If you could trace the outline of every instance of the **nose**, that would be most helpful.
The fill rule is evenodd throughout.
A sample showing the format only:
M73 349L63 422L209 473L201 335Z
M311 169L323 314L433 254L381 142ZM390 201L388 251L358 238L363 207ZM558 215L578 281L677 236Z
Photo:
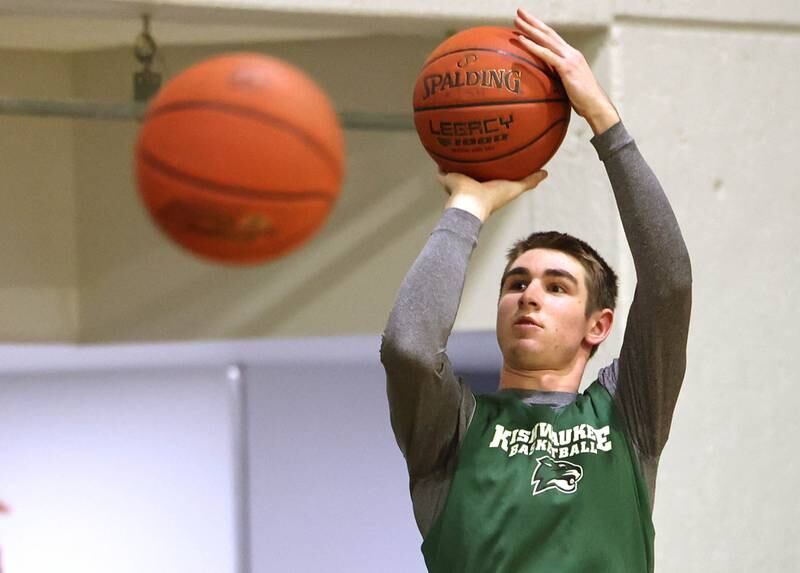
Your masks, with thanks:
M520 295L518 302L520 308L527 306L530 306L536 309L540 308L541 300L541 290L535 281L531 281Z

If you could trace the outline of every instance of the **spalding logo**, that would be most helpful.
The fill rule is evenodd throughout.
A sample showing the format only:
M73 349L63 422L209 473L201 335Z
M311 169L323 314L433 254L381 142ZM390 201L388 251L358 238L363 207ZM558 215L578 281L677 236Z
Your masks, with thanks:
M427 74L423 79L424 94L422 99L427 99L433 95L447 90L461 88L480 87L500 90L516 94L520 94L521 84L521 71L517 69L496 69L466 70L460 69L439 74Z

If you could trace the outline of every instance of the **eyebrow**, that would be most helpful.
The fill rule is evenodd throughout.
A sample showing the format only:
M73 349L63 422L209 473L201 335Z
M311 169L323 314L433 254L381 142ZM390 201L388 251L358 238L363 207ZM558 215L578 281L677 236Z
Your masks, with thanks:
M515 267L505 272L501 278L501 286L505 283L508 277L516 275L523 275L528 276L529 274L528 270L523 267Z
M563 278L573 283L577 287L579 283L576 277L566 270L555 268L545 269L543 274L547 277L552 277ZM501 286L505 284L507 278L517 275L530 276L530 272L525 267L514 267L502 275L501 282Z
M566 279L572 282L576 286L578 286L578 281L576 277L567 271L562 269L547 269L544 274L546 276L557 277Z

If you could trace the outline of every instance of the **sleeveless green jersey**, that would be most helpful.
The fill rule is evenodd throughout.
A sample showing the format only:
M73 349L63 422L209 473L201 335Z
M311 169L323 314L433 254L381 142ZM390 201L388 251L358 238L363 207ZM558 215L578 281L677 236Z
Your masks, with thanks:
M653 530L648 493L634 452L624 430L623 421L616 412L611 394L597 381L573 403L557 410L545 405L528 405L511 392L476 397L476 408L458 454L457 467L443 510L423 541L422 551L430 573L645 573L653 571Z

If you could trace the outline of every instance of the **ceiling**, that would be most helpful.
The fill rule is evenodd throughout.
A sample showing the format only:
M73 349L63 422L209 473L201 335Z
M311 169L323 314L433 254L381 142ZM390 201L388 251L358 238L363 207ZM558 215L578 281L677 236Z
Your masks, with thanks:
M138 7L132 3L103 3L63 0L58 3L36 0L14 1L0 0L0 49L67 51L84 51L132 45L142 28L141 14L148 12L151 18L151 33L159 45L281 41L291 39L356 36L380 34L405 34L445 36L457 22L426 20L415 18L271 11L236 8L205 8L194 6L165 5Z

